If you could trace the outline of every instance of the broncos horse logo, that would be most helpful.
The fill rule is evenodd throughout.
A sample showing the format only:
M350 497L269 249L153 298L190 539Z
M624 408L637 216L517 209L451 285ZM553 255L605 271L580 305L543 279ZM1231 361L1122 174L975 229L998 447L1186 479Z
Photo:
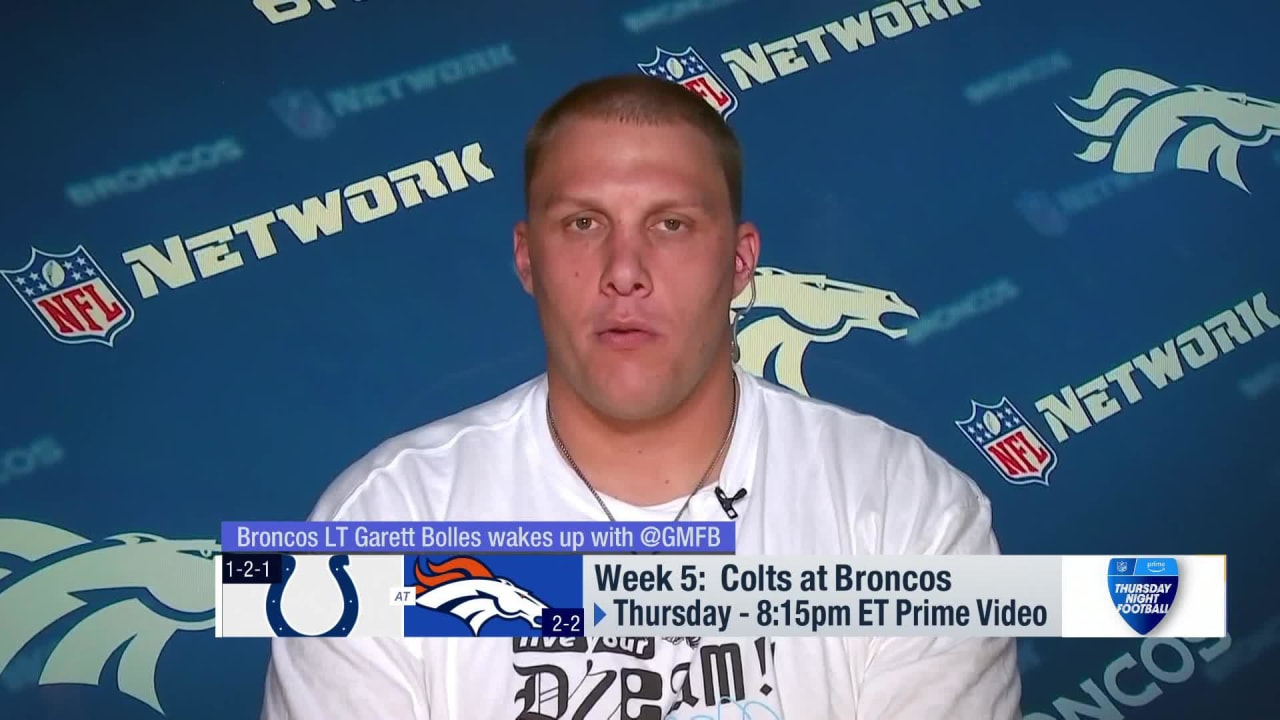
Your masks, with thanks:
M415 563L417 605L451 614L465 622L477 637L484 624L495 618L523 620L535 628L541 627L542 612L548 606L529 592L504 578L496 577L490 569L477 559L469 557L456 557L438 564L425 562L426 573L421 560Z
M805 395L809 394L802 375L803 356L812 342L831 343L842 339L855 328L874 330L894 339L907 335L907 329L890 327L884 323L885 316L897 314L919 319L919 313L892 291L836 280L822 274L802 274L771 267L759 267L755 273L755 299L753 305L750 286L732 302L731 312L739 312L748 308L767 311L764 315L746 325L737 335L741 354L740 363L745 370L762 377L773 376L778 383Z
M1149 173L1154 171L1160 151L1178 135L1176 166L1180 169L1214 173L1249 193L1237 167L1241 146L1254 147L1265 145L1280 132L1280 104L1203 85L1178 86L1152 75L1133 69L1113 69L1099 77L1087 99L1071 99L1077 106L1093 112L1104 111L1096 119L1087 121L1076 118L1056 106L1061 115L1078 130L1096 139L1075 157L1093 164L1111 158L1112 169L1121 173Z
M120 653L115 678L118 690L164 714L155 689L156 668L162 651L175 632L208 630L214 626L214 557L220 546L213 540L176 540L143 533L127 533L93 541L56 527L19 519L0 519L0 677L8 666L21 664L24 648L53 647L37 661L40 685L63 684L98 685L110 660Z

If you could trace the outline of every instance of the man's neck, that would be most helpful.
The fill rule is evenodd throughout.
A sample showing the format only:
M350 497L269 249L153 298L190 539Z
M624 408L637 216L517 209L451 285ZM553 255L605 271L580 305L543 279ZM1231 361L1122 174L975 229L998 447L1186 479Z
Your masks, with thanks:
M640 422L620 422L603 417L580 399L569 385L549 375L549 394L556 430L579 470L599 493L639 506L655 505L688 496L704 474L708 475L707 486L714 483L724 459L716 457L725 441L734 412L734 368L727 362L716 364L684 403L665 416ZM717 465L707 470L714 459Z

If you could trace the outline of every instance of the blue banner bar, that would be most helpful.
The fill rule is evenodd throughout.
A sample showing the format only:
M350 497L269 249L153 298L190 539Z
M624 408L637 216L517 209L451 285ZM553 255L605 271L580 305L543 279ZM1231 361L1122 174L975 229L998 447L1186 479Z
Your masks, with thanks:
M600 554L629 552L706 553L733 553L737 547L734 522L681 522L677 523L605 522L262 522L222 522L221 552L290 552L398 554L425 552L580 554Z

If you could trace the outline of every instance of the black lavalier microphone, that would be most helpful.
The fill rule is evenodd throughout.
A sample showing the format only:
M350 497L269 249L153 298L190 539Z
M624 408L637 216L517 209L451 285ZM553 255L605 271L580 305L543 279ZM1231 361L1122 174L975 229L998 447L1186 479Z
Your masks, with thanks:
M731 519L735 519L739 516L737 512L734 508L734 505L746 497L748 491L744 488L740 488L731 498L721 488L716 487L714 492L718 501L726 515Z

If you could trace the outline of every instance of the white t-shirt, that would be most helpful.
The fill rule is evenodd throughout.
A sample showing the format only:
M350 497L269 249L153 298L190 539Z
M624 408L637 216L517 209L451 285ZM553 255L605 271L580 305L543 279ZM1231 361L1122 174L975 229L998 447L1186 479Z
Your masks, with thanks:
M443 639L273 639L263 720L553 720L1012 720L1020 717L1020 683L1012 639L903 638L730 639L633 639L618 641L473 638ZM975 484L911 435L864 415L795 394L737 369L742 391L739 419L718 485L731 497L742 487L749 492L738 504L737 553L747 555L997 554L988 501ZM473 408L389 440L348 469L324 492L311 520L517 521L607 521L596 500L555 449L545 420L545 375ZM618 521L670 521L685 499L654 507L636 507L605 497ZM726 520L711 485L692 498L685 520Z

